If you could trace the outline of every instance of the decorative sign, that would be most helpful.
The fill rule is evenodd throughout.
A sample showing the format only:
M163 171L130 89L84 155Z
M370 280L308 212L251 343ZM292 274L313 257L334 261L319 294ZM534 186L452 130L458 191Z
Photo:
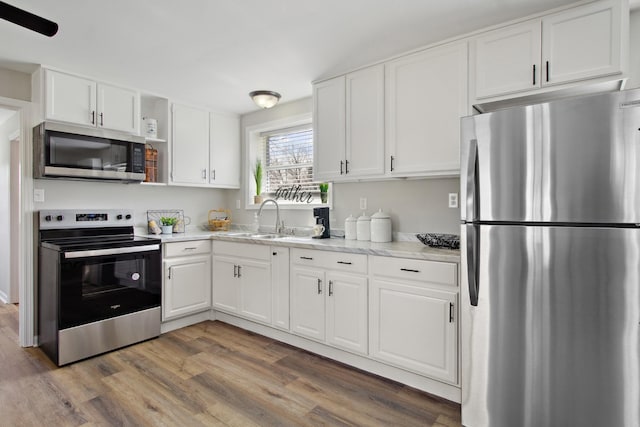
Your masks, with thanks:
M276 190L275 195L275 199L277 200L281 199L289 201L301 203L305 203L305 202L309 204L313 202L313 196L312 192L306 191L301 191L302 186L298 184L298 185L285 186L281 186Z

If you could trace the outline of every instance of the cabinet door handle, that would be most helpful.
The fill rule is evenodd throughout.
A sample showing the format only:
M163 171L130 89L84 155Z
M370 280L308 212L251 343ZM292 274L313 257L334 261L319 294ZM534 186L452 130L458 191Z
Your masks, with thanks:
M345 174L348 174L349 172L348 168L349 164L349 161L347 160L345 160Z
M216 178L216 173L214 168L211 172L212 180L215 180Z
M272 255L275 256L277 255L277 252L272 252Z
M454 321L454 304L452 303L450 303L449 310L449 323L453 323Z
M394 156L390 156L391 161L390 162L390 171L394 171L394 158L395 160Z
M237 272L238 270L237 277L240 278L241 276L241 265L238 265L238 267Z
M207 176L207 172L206 169L202 169L201 174L203 179L206 180Z
M340 175L344 174L343 173L343 163L344 163L342 159L340 162Z
M91 113L91 124L95 125L95 113L96 113L94 109Z
M313 260L313 258L312 257L300 256L300 259L309 260Z
M317 279L317 293L320 294L322 293L322 281L321 279Z
M100 113L100 126L104 126L103 113Z
M238 266L236 265L234 265L234 278L238 277Z
M549 82L549 61L546 61L546 81Z
M537 85L536 84L536 66L537 65L533 64L533 86Z
M352 262L342 261L337 261L338 264L348 265L352 265Z
M170 281L171 277L172 267L169 267L168 272L168 278Z
M331 279L329 282L329 296L332 296L333 294L333 282Z
M401 271L416 273L418 273L421 271L419 270L403 268L400 268Z

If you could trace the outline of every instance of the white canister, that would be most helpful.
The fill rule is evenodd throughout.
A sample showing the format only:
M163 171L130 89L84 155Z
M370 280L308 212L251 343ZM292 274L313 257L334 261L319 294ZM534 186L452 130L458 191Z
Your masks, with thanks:
M152 118L144 117L143 116L144 126L144 136L151 138L157 138L157 120Z
M345 221L345 239L348 240L356 240L357 238L357 219L352 215L350 215Z
M392 242L392 228L391 219L389 215L384 213L381 208L379 211L371 216L371 231L370 236L372 242Z
M357 219L357 225L356 229L357 241L370 241L370 234L371 218L364 213Z

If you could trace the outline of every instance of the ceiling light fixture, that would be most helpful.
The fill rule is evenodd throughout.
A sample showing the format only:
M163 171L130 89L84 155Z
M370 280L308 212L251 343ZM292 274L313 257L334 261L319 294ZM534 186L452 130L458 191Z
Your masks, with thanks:
M261 90L249 92L249 95L256 104L260 107L265 109L270 108L276 105L279 101L282 96L278 93L273 91Z

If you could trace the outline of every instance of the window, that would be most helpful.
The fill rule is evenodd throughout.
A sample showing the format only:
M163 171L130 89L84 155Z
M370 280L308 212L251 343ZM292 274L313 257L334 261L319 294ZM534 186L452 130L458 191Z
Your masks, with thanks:
M300 185L300 191L317 192L319 188L313 182L313 131L310 125L270 132L262 133L264 176L263 191L265 195L274 196L277 190L281 188Z

